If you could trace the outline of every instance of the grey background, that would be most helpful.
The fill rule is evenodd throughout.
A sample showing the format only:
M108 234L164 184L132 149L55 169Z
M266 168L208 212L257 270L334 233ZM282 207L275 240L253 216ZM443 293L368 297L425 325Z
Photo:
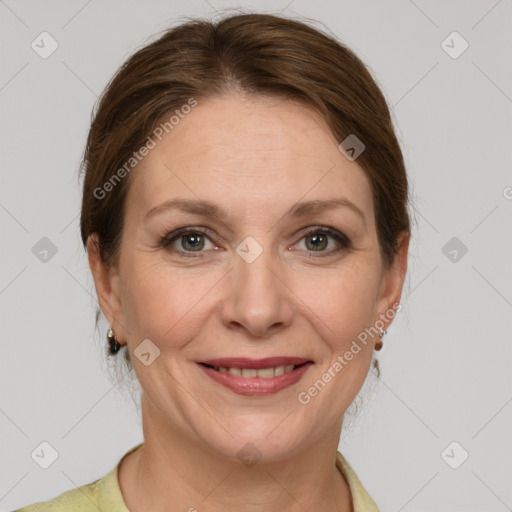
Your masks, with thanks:
M0 361L0 512L52 497L72 487L91 482L112 469L122 454L142 440L139 413L104 357L106 324L94 333L95 298L93 284L79 237L80 184L76 178L93 104L110 77L131 53L182 16L213 15L216 10L241 6L249 10L276 12L319 20L360 55L374 73L392 108L410 177L416 216L403 311L398 315L378 356L383 373L379 383L369 378L364 389L364 408L344 432L339 446L382 511L504 511L512 508L512 421L511 322L512 126L511 1L281 1L242 2L213 0L169 1L0 1L1 74L0 301L1 356ZM60 454L54 464L44 471L29 455L45 440ZM42 31L48 31L60 46L48 59L42 59L30 46ZM469 43L469 48L455 60L440 45L455 30ZM58 250L42 262L31 250L45 236ZM444 246L454 236L469 249L464 256L458 247L456 262ZM457 470L446 464L460 462L461 447L440 455L455 440L470 456ZM459 43L447 41L457 51Z

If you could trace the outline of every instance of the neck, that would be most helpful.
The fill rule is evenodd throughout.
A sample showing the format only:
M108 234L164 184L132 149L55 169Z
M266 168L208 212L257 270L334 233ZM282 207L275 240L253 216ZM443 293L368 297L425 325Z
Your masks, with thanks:
M123 459L119 468L119 482L125 503L131 512L141 512L149 509L153 512L168 511L170 503L174 509L192 512L206 512L222 510L228 512L243 510L249 512L274 512L286 510L290 512L318 511L327 512L352 512L352 502L349 487L335 464L337 444L341 428L341 422L319 442L301 451L295 452L286 460L266 462L262 459L250 467L237 461L225 459L180 431L172 429L161 417L145 414L144 408L150 407L142 400L145 442L140 448Z

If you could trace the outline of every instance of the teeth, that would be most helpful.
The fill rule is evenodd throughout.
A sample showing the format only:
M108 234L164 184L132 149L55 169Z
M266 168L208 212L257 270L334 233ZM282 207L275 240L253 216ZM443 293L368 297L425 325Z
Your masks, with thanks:
M273 368L258 369L244 368L235 368L215 367L215 369L221 373L228 373L234 376L246 378L252 378L256 377L265 378L272 378L275 376L279 376L290 372L294 370L295 365L288 365L284 366L283 365Z
M271 378L275 376L275 370L272 368L266 368L268 369L263 369L255 370L253 371L257 372L257 376L261 377L262 378Z
M283 366L279 366L275 368L275 376L279 376L284 374L285 370L285 367Z

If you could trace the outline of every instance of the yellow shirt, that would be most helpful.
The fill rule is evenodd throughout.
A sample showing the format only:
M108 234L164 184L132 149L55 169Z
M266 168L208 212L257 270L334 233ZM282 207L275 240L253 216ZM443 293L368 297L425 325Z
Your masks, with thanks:
M97 512L99 510L106 512L129 512L121 493L118 481L118 470L122 457L115 468L103 477L93 482L65 492L49 501L36 503L17 510L16 512ZM344 477L351 491L354 512L378 512L378 508L359 480L352 467L351 467L338 450L336 460L336 465ZM123 457L134 451L143 444L141 443L127 452Z

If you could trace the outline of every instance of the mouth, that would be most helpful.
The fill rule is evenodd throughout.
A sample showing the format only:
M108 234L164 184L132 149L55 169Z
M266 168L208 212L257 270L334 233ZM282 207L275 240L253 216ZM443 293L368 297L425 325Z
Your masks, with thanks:
M198 363L201 369L211 378L218 383L238 394L247 395L264 395L273 394L299 381L304 374L313 363L313 361L301 358L289 357L274 357L257 360L244 358L228 358L209 360Z

